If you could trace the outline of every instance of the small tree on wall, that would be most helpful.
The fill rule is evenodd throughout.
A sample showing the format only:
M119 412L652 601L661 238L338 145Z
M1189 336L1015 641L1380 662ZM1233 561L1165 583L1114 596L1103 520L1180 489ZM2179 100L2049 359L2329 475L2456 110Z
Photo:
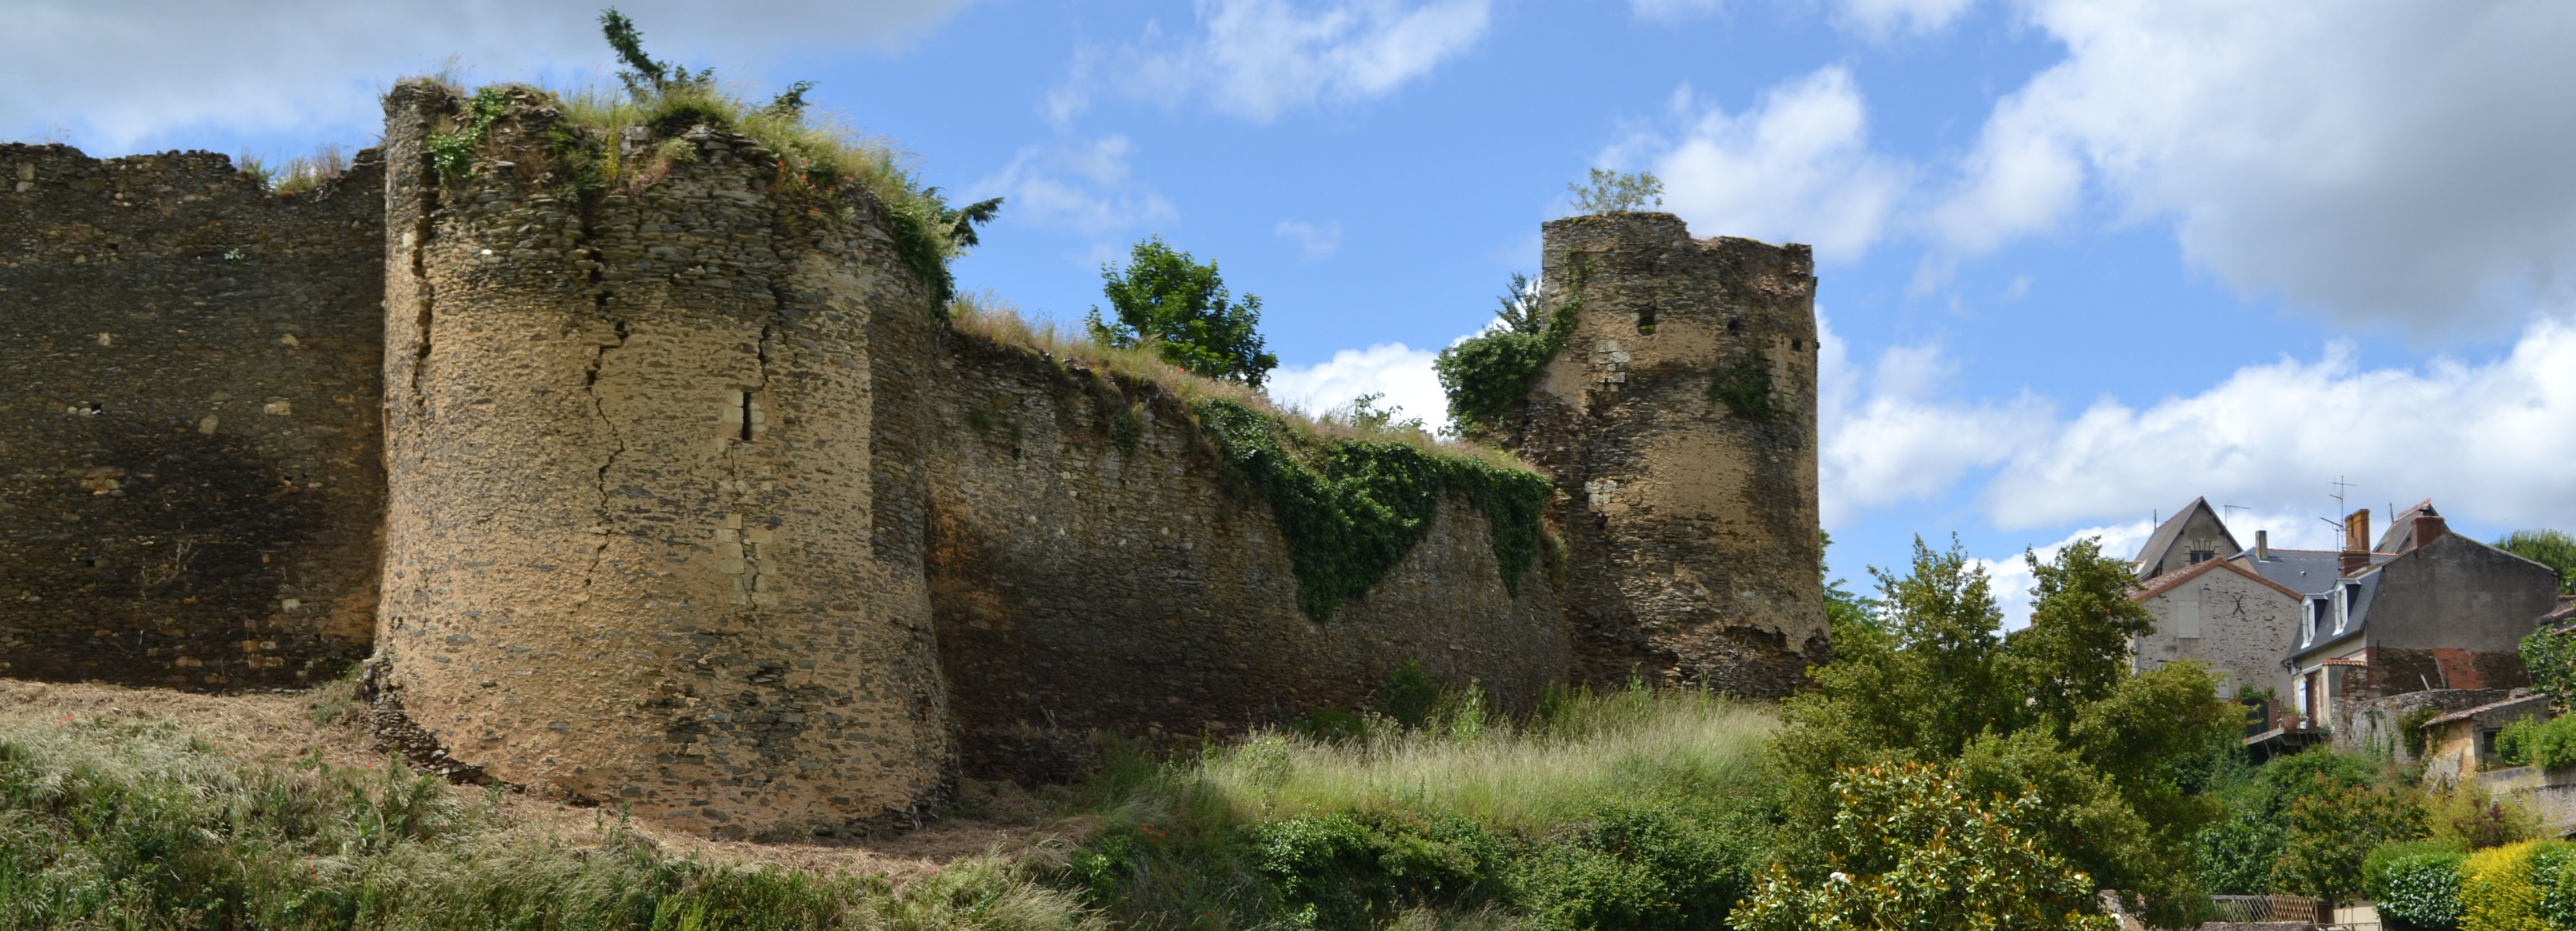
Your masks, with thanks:
M1659 178L1648 172L1623 173L1599 168L1589 169L1588 184L1568 184L1576 214L1583 215L1633 211L1662 204L1663 185Z
M1134 244L1126 269L1103 265L1104 293L1112 305L1114 319L1106 319L1096 305L1087 316L1087 325L1096 342L1120 348L1151 347L1162 360L1205 377L1240 381L1258 388L1279 359L1267 351L1259 331L1260 298L1247 294L1239 301L1233 300L1214 263L1198 264L1189 253L1176 251L1155 236Z

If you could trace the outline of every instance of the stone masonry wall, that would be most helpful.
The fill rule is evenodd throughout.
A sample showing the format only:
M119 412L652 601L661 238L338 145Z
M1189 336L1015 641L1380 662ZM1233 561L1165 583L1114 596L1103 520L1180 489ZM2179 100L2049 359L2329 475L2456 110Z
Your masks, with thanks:
M1666 682L1702 683L1734 695L1783 696L1804 682L1804 667L1830 660L1821 590L1815 406L1817 348L1809 249L1734 238L1692 239L1681 220L1663 213L1623 213L1556 220L1544 225L1543 292L1553 298L1579 286L1583 302L1579 325L1565 350L1543 372L1514 443L1523 455L1553 475L1569 503L1562 518L1571 554L1565 605L1576 639L1576 673L1590 682L1617 681L1636 671ZM1711 390L1720 381L1733 387L1767 382L1772 417L1747 416L1720 402Z
M1398 664L1419 660L1436 680L1482 683L1504 704L1525 707L1566 673L1569 645L1545 558L1532 560L1515 595L1506 589L1481 510L1454 502L1442 508L1433 529L1380 585L1320 623L1300 612L1286 545L1266 505L1243 489L1230 490L1180 402L1146 384L1131 384L1024 349L951 332L942 342L932 416L929 575L951 705L963 731L966 772L982 777L1055 778L1077 762L1058 739L1097 728L1187 736L1272 724L1317 708L1364 709ZM1144 425L1131 450L1114 441L1112 423L1132 409Z
M919 421L880 402L879 350L922 355L934 317L929 288L896 259L887 218L870 202L786 188L772 155L745 138L695 128L683 136L693 155L650 183L620 184L588 199L563 198L538 175L552 113L527 99L497 126L471 181L433 178L423 143L457 103L437 84L403 83L388 98L388 437L390 473L386 592L378 638L382 690L456 759L500 778L584 800L632 804L637 816L720 837L833 831L936 804L954 760L916 533L890 539L879 496L920 495L910 471L881 471L876 455Z
M373 623L383 484L380 423L381 168L370 150L340 179L303 194L276 196L217 153L189 152L98 160L61 145L0 145L0 675L216 689L295 685L329 677L365 655Z

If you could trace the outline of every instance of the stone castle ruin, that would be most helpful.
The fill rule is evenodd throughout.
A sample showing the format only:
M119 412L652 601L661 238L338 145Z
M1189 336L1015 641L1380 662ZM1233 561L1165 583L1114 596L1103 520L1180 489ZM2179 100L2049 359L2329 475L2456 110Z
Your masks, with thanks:
M935 805L956 775L1060 778L1094 729L1178 736L1242 732L1322 708L1361 708L1403 663L1524 708L1552 684L1647 679L1776 697L1828 656L1817 539L1814 284L1807 248L1691 237L1676 217L1643 212L1547 223L1544 292L1582 294L1578 325L1500 438L1512 454L1347 446L1418 475L1394 547L1358 570L1290 503L1319 448L1272 415L952 324L888 208L857 188L823 193L788 183L758 141L704 126L618 144L686 148L661 177L570 197L508 154L561 117L529 100L497 119L470 173L443 172L431 141L466 102L443 84L413 81L388 95L385 141L318 189L282 195L204 152L96 160L62 146L0 145L0 605L0 675L222 691L310 685L363 660L377 705L421 759L719 836L836 829Z

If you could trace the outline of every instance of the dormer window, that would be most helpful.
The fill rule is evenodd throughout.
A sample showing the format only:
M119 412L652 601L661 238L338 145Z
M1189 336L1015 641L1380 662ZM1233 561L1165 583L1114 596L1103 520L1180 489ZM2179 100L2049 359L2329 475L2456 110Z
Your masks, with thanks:
M2314 644L2321 617L2325 609L2325 599L2308 599L2305 608L2301 634L2301 646L2305 647Z
M2337 586L2335 597L2335 621L2334 630L2336 635L2343 634L2350 624L2352 609L2357 598L2358 583L2346 582Z

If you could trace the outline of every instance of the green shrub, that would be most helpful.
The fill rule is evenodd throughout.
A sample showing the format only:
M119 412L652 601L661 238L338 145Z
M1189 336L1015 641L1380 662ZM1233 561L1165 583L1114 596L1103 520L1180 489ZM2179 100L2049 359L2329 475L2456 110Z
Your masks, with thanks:
M2500 758L2512 765L2534 765L2548 770L2576 765L2576 715L2566 715L2543 721L2525 717L2508 724L2496 738L2496 749Z
M1267 877L1301 926L1337 931L1362 931L1391 920L1408 905L1471 909L1495 900L1504 892L1505 850L1501 840L1472 821L1453 815L1373 810L1293 818L1252 825L1248 832L1258 872Z
M1214 262L1199 265L1190 254L1172 249L1155 236L1133 244L1129 263L1123 271L1112 265L1102 266L1103 290L1114 308L1106 320L1096 305L1087 316L1086 325L1096 343L1116 348L1148 348L1168 363L1207 378L1239 381L1258 388L1279 360L1267 350L1258 329L1262 301L1249 293L1239 301L1233 300Z
M1520 898L1547 927L1636 931L1677 931L1726 927L1734 905L1751 891L1762 849L1748 842L1748 833L1730 824L1708 806L1675 802L1623 801L1605 803L1590 823L1538 847L1515 864Z
M1991 809L1963 795L1950 774L1937 767L1907 763L1846 770L1833 787L1842 802L1833 827L1833 873L1803 880L1774 865L1734 920L1744 931L1804 931L1816 928L1860 928L1906 931L1965 928L2070 929L2113 931L2119 923L2096 904L2093 880L2012 827L2039 804L2035 796L1999 800Z
M1534 377L1562 349L1579 323L1589 259L1571 253L1567 258L1567 286L1549 309L1523 276L1515 275L1513 293L1505 294L1497 316L1502 323L1443 350L1433 365L1446 395L1452 423L1461 434L1475 435L1493 432L1525 403Z
M2438 843L2419 841L2386 845L2370 853L2363 870L2363 888L2383 918L2425 929L2455 929L2461 917L2461 884L2464 853Z
M2536 843L2526 842L2488 849L2468 856L2461 866L2460 916L2460 931L2549 931L2539 914L2545 892L2534 882L2532 866Z

